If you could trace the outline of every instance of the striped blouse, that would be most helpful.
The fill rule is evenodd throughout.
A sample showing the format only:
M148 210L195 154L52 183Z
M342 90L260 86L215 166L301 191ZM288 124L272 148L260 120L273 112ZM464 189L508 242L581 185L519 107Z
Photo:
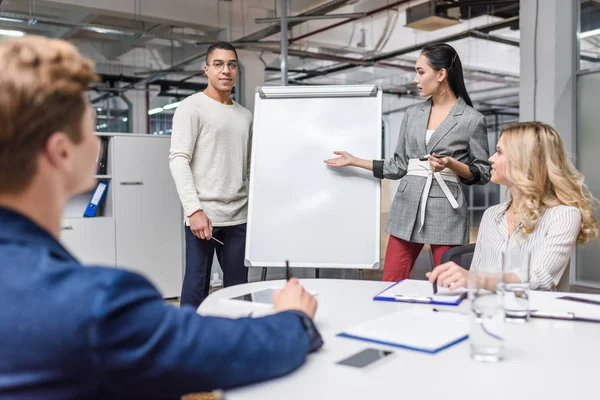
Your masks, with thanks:
M569 280L570 260L572 253L576 246L576 240L580 229L581 217L580 211L574 207L563 205L548 208L539 221L534 231L524 239L517 231L509 237L507 225L506 210L508 203L502 203L486 210L479 228L477 242L471 266L472 271L497 272L502 272L502 253L506 251L529 252L530 256L530 289L564 291L569 291Z

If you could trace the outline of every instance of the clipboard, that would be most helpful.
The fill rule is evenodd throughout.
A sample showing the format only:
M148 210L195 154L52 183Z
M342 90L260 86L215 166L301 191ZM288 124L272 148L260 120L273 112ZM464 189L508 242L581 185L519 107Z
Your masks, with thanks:
M600 308L597 304L600 300L600 296L591 294L575 293L544 292L530 291L530 316L534 318L560 320L579 322L600 323ZM572 298L577 300L566 301Z
M378 301L391 301L434 305L455 306L459 305L467 295L466 289L459 289L452 291L446 288L438 288L437 294L433 294L432 286L428 281L414 280L408 279L397 282L383 291L374 296L373 300Z
M89 217L87 218L95 217L98 209L105 194L107 190L108 186L108 182L104 181L99 181L97 186L84 212L84 217Z
M340 337L430 354L436 354L467 339L469 331L469 321L468 316L456 313L435 313L434 310L415 307L381 317L346 329L336 336Z

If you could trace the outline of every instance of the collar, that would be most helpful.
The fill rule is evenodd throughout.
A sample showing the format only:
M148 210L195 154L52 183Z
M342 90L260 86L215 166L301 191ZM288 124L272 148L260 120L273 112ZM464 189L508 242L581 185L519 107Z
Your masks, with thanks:
M457 116L463 114L465 109L467 106L466 102L460 97L458 97L456 102L450 110L448 114L449 115L453 115ZM420 107L422 111L428 111L431 109L432 103L432 99L430 96L430 98L422 103Z
M499 222L505 215L509 204L508 200L507 202L501 203L493 210L493 219L497 222Z
M24 215L18 212L5 207L0 206L0 242L18 243L32 247L46 247L55 256L64 261L76 261L72 255L47 231Z

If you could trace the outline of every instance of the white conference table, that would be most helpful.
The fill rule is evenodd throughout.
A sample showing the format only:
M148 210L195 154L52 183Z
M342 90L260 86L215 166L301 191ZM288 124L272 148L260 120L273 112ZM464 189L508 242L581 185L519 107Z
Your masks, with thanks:
M600 324L593 323L535 319L525 324L506 324L505 360L494 364L479 363L471 359L468 339L434 355L364 342L335 336L341 331L356 324L410 307L433 307L406 303L373 301L373 296L389 286L387 282L319 279L301 279L301 283L308 290L317 291L318 307L315 322L325 342L321 350L308 356L307 362L293 373L284 377L225 392L226 400L385 399L427 400L454 399L512 399L591 399L600 397ZM257 282L226 288L210 295L197 310L202 315L233 317L245 317L254 310L253 317L272 312L267 309L223 300L263 288L284 286L285 280ZM392 350L394 354L361 370L334 363L368 347ZM465 300L455 309L468 311L468 300ZM600 296L584 295L599 300Z

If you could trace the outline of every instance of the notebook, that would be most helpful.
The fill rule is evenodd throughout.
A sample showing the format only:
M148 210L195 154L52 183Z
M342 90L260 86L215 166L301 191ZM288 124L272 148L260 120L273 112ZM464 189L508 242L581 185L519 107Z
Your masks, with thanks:
M439 305L444 305L457 306L466 297L467 291L463 288L457 289L452 291L446 288L438 287L437 294L433 294L433 285L427 281L417 280L412 280L408 279L396 283L375 296L373 300L384 301L394 301L416 303L421 303Z
M337 335L341 337L412 350L428 353L435 354L464 340L468 337L469 327L469 316L457 313L436 313L432 309L413 307L402 311L384 316L349 328Z

